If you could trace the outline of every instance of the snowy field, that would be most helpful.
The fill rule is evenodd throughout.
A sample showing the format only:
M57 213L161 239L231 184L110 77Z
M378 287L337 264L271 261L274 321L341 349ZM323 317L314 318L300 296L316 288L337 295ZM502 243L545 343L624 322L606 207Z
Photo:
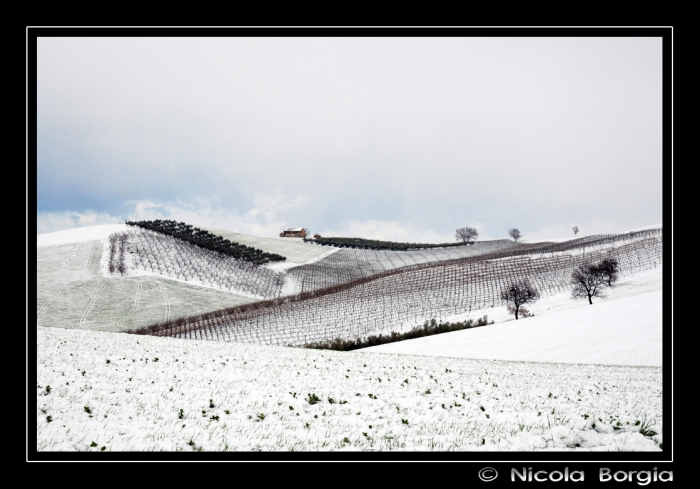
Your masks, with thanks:
M267 251L283 253L292 251L300 253L295 259L308 262L304 266L288 269L295 264L291 261L275 264L259 269L260 273L228 274L217 263L202 261L201 269L212 276L184 276L171 262L177 254L167 250L153 250L154 264L135 266L129 261L133 255L127 253L128 271L125 277L108 272L109 234L132 229L126 225L116 224L80 228L37 235L37 323L42 326L68 327L106 331L122 331L185 316L190 316L256 301L263 296L256 286L268 283L259 279L266 274L285 277L284 286L264 293L275 296L342 282L398 267L442 259L449 259L464 253L477 254L514 245L507 241L484 242L470 247L400 252L341 249L308 244L292 238L258 238L260 243L248 241L252 245L268 242L278 247ZM422 309L416 317L416 307L428 305L427 317L442 317L458 311L447 311L435 301L443 296L440 287L448 286L450 295L454 292L448 282L438 277L439 284L430 285L429 290L413 287L413 294L402 301L394 297L392 304L408 302L391 320L395 322L408 313L411 318L403 318L407 324L424 319ZM469 304L460 304L461 310L480 308L484 305L473 303L480 295L479 283L474 282L475 291L470 292ZM303 343L312 332L308 331L308 320L303 320L305 335L295 338ZM369 321L342 313L355 323ZM333 327L335 319L330 321L322 320L324 328ZM228 233L228 238L237 239L247 235ZM343 307L333 307L334 312L341 311ZM567 250L564 254L571 255L576 251ZM382 324L377 331L384 330L386 325ZM357 303L364 307L364 299ZM339 334L349 330L345 326ZM314 317L328 316L320 313ZM387 278L392 284L395 278Z
M195 278L185 280L137 268L130 270L127 276L111 275L107 272L108 239L111 234L134 230L125 223L84 227L37 235L37 324L44 326L119 331L140 327L181 316L188 316L253 302L259 299L252 294L239 291L230 291ZM252 246L270 242L270 246L259 246L263 250L282 254L301 263L308 263L333 253L338 250L304 243L297 239L281 238L260 238L219 230L211 230L225 234L228 239L242 238L239 242ZM265 267L274 270L282 270L297 265L291 261ZM283 294L292 293L295 289L289 279L289 287L283 288Z
M660 267L647 272L623 279L613 288L607 290L605 299L594 299L594 304L572 300L568 292L554 295L527 307L535 317L515 319L507 314L503 307L448 318L452 321L478 317L483 312L496 321L494 325L377 346L362 350L371 352L468 358L483 358L503 360L662 366L662 271Z
M494 450L657 451L663 448L661 368L651 367L607 366L477 360L354 352L346 353L141 336L54 328L37 328L37 442L40 451L275 451Z
M258 237L216 228L205 227L199 226L200 228L235 242L260 249L266 252L278 254L286 257L289 263L287 266L301 265L312 262L336 252L338 248L318 246L308 243L304 243L302 238Z
M65 234L49 240L44 238L48 234L36 236L43 246L37 248L37 325L44 326L119 331L139 327L180 316L191 315L256 301L249 297L156 276L137 275L132 277L108 276L106 270L107 238L118 224L77 229L83 234L64 231L51 235ZM65 235L78 241L65 244L53 244L67 239Z

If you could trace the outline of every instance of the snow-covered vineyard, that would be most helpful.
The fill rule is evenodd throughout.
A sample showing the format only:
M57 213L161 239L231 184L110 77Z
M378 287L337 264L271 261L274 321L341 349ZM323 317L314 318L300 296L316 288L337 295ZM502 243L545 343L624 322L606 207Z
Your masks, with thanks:
M339 250L323 260L290 269L288 273L295 280L297 292L308 292L349 282L388 271L415 265L479 256L502 250L512 250L523 246L517 246L510 240L495 240L475 243L469 246L465 246L402 251L384 250L351 249L345 248Z
M662 229L654 229L615 235L594 235L559 243L542 242L525 244L506 240L483 241L464 246L401 251L348 248L341 249L325 259L290 269L288 273L295 280L297 292L309 292L345 283L398 269L408 270L416 265L458 262L470 262L489 260L495 260L523 255L526 259L547 257L577 255L631 243L638 243L632 247L641 251L640 259L646 263L648 250L641 250L649 243L638 244L645 239L658 238L659 244L662 234ZM640 270L641 264L630 263L632 269Z
M121 238L123 243L119 251L126 251L122 265L125 271L132 269L147 271L171 278L187 281L195 280L205 285L252 296L258 298L273 298L282 295L285 282L285 274L255 265L247 261L240 260L224 254L198 247L185 241L153 231L140 229L133 229L116 235ZM114 245L110 245L110 255L113 254Z
M661 368L494 361L335 352L166 338L52 328L37 328L37 438L39 450L100 451L163 450L167 451L306 450L498 450L657 451L663 448Z
M603 236L531 249L510 249L474 257L402 267L365 278L317 291L225 309L188 318L179 318L138 330L140 334L280 345L299 345L338 338L352 339L374 334L401 331L422 323L427 319L446 317L503 305L500 294L515 279L528 279L545 296L568 290L572 270L580 264L607 258L618 258L622 277L662 266L662 229L653 229L613 236ZM326 259L334 259L339 252Z

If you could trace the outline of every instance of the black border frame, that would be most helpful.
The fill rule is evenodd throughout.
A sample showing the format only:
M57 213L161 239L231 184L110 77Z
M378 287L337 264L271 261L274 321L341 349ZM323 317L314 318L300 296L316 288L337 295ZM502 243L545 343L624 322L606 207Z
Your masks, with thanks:
M26 393L27 397L26 440L26 461L84 461L116 462L135 461L221 462L228 461L270 462L469 462L475 465L466 480L478 482L476 470L487 465L509 473L511 468L531 467L535 470L544 470L544 463L552 470L585 470L588 477L600 467L611 467L613 471L630 467L635 470L672 470L673 454L673 302L672 291L673 269L673 164L672 160L673 140L673 27L667 27L556 27L457 28L453 27L404 28L344 27L337 28L251 27L224 28L150 27L100 28L26 27L27 174L27 265ZM108 452L102 453L38 452L36 439L30 429L30 413L36 406L36 400L30 387L36 374L36 351L30 346L36 342L35 328L30 326L31 312L36 313L36 302L28 291L35 290L36 270L30 266L29 251L36 227L37 187L31 183L37 181L37 69L37 37L203 37L215 37L662 37L663 64L663 221L666 232L665 261L670 264L669 273L663 274L663 381L664 441L664 449L662 453L628 452L618 454L611 452L578 453L565 452L293 452L186 453L182 452Z

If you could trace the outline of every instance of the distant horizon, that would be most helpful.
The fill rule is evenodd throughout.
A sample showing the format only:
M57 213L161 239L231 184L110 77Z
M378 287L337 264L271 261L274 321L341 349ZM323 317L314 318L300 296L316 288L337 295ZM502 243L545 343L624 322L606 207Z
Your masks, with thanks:
M575 239L586 236L590 236L598 234L619 234L663 227L663 222L651 225L643 226L637 228L608 233L584 233L581 231L575 236L571 232L572 236L568 237L558 236L560 237L551 236L547 238L530 239L526 238L519 238L518 242L527 242L553 240L562 240ZM199 227L211 229L219 229L234 233L263 238L279 238L279 234L271 236L252 235L247 233L242 233L234 229L218 228L214 226L207 226L193 222L183 221L172 219L178 222L184 222ZM37 233L37 236L76 230L99 226L122 225L126 223L97 224L85 226L81 226L44 233ZM362 236L333 236L312 232L311 235L315 234L319 234L324 237L338 237L351 238L374 239L376 238L365 238ZM455 238L453 241L437 242L430 243L425 241L412 240L403 242L432 244L441 243L453 243L457 241ZM502 239L513 239L507 238L481 239L479 236L475 241L490 241ZM292 238L288 237L282 239L302 239L300 238ZM387 242L392 240L383 240Z

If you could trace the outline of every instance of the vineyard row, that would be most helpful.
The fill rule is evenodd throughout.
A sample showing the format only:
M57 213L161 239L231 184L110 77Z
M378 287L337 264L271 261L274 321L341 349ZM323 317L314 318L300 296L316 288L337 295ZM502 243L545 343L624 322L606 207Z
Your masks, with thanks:
M608 258L618 258L621 277L662 265L662 237L660 229L645 232L614 236L606 236L553 250L549 248L531 249L529 254L497 252L488 255L404 267L322 289L156 324L132 333L215 340L283 345L298 345L339 339L353 339L405 330L422 323L427 319L446 317L504 304L499 296L514 280L527 279L545 296L569 290L571 273L579 265Z
M168 235L143 229L137 229L122 233L110 235L110 273L117 271L123 276L128 269L148 271L172 278L187 281L197 280L203 284L232 292L240 293L264 299L279 297L282 293L286 279L283 273L254 265L253 263L235 258ZM115 267L111 266L113 255L115 258Z

